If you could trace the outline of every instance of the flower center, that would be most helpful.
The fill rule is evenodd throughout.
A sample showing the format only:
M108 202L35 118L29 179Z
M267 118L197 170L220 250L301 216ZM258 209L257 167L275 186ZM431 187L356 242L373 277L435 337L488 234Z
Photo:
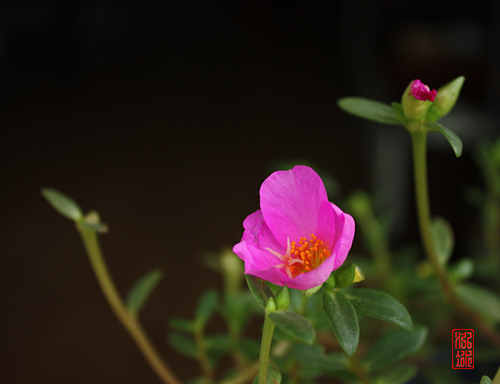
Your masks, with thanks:
M289 237L287 240L287 250L285 255L282 255L268 248L265 248L268 250L280 259L283 263L273 266L277 268L284 268L289 278L293 278L302 273L310 271L318 267L325 260L330 256L328 249L325 246L323 241L319 239L312 233L309 239L302 237L297 244L294 240L290 243Z

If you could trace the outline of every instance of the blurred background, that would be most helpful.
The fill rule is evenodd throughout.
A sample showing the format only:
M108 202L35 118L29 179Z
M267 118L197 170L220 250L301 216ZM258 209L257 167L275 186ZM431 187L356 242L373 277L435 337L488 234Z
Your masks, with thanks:
M258 190L276 160L303 159L334 176L340 186L339 202L358 187L383 196L395 214L393 237L394 244L419 239L415 228L409 135L402 128L372 124L342 113L335 105L341 96L361 96L387 102L398 101L409 82L417 78L435 89L460 75L467 77L460 100L443 124L457 132L464 142L464 155L457 160L443 136L431 134L429 145L431 201L435 213L448 217L457 234L456 256L465 255L477 212L463 200L464 189L482 182L473 160L475 147L480 138L499 135L498 107L500 103L500 2L338 0L288 4L262 1L192 1L176 2L3 0L0 5L0 101L2 202L0 284L1 291L0 382L6 383L159 383L103 299L73 224L59 215L40 197L40 188L48 186L59 189L75 199L85 211L96 209L111 230L100 238L109 266L118 287L124 294L140 275L158 266L164 270L164 278L141 314L142 323L163 355L183 380L194 375L196 364L175 354L164 341L169 317L191 317L198 296L209 286L221 287L220 277L199 263L203 251L216 252L241 240L243 219L259 207Z

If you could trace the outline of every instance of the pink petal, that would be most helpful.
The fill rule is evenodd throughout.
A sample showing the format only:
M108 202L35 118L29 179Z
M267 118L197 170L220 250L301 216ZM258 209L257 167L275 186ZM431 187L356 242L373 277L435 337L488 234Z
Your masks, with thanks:
M278 171L269 176L263 183L260 190L260 204L265 221L279 243L286 249L287 238L298 241L303 236L308 236L318 230L318 215L323 202L328 201L326 191L322 179L308 166L297 166L289 171Z
M248 274L253 275L277 285L283 286L287 278L286 272L281 268L277 268L274 266L279 265L280 261L275 257L245 242L240 242L233 247L233 252L245 261L245 273Z
M295 278L289 279L288 276L284 283L290 288L303 290L312 288L322 284L326 281L334 269L335 258L334 255L331 255L318 267L308 272L299 274Z
M348 254L352 244L355 232L355 223L353 218L348 214L342 212L339 208L332 204L335 210L343 216L344 222L342 233L338 235L338 241L335 245L332 255L335 255L335 260L333 270L337 269L342 265L346 258Z
M286 248L282 247L276 239L264 220L262 213L262 210L258 210L251 214L244 220L243 225L245 229L242 240L264 251L268 248L282 255L286 254ZM276 265L280 261L274 256L276 259ZM273 253L269 252L267 253L271 254Z
M316 231L314 233L318 239L322 240L329 251L331 253L337 241L338 233L342 233L343 223L342 211L335 206L341 213L340 215L333 207L333 204L325 200L322 204L318 213L318 223ZM311 234L307 234L308 237Z
M433 102L437 94L437 92L435 89L431 91L429 87L421 82L421 81L417 79L412 82L411 89L411 94L416 98L419 100L424 101L429 100Z
M355 231L355 226L353 218L350 215L343 212L336 205L329 203L335 215L335 230L333 248L331 255L318 267L311 271L297 275L294 279L288 279L284 282L289 288L300 289L308 289L321 284L325 282L333 271L339 268L345 260L351 247ZM330 241L331 237L316 235L322 239L326 239ZM326 227L329 223L323 223ZM320 228L317 233L321 233Z

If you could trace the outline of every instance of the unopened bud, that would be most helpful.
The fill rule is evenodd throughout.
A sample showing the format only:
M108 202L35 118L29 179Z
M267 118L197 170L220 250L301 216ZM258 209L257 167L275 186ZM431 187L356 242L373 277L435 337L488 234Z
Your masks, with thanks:
M354 283L356 283L365 280L365 275L362 269L357 265L356 264L355 272L355 276L353 282Z
M289 308L290 302L290 297L288 287L285 285L277 292L274 298L276 304L277 310L284 311Z
M336 287L336 282L335 275L334 277L335 272L333 272L323 285L323 289L327 290L325 291L331 290Z
M340 288L345 288L352 284L353 283L355 278L356 264L352 263L346 265L344 265L335 271L335 274L336 286Z
M416 79L409 84L402 96L402 105L405 116L409 119L417 119L424 116L436 96L437 92L435 89L431 90L427 85L423 84L420 80Z
M266 311L270 313L275 312L277 310L276 305L276 303L273 297L270 297L268 300L266 307Z

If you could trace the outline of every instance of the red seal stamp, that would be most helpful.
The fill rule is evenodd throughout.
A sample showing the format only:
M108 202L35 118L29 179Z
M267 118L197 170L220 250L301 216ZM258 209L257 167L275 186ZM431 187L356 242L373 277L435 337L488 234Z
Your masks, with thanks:
M454 329L452 332L452 365L453 369L474 369L474 329Z

